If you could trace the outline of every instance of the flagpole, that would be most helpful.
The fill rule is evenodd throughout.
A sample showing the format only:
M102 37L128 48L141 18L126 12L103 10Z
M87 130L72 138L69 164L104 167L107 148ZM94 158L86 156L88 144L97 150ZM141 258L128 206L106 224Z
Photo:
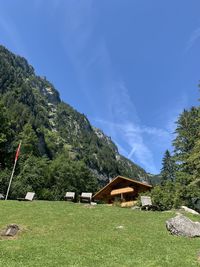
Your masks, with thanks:
M12 172L10 179L9 184L7 191L5 200L7 200L10 189L10 188L14 174L17 161L19 153L19 152L21 145L21 141L20 143L17 150L15 158L15 160Z
M7 199L9 192L11 184L13 177L16 165L17 161L16 159L14 165L10 179L9 184L7 191L5 200L7 200Z

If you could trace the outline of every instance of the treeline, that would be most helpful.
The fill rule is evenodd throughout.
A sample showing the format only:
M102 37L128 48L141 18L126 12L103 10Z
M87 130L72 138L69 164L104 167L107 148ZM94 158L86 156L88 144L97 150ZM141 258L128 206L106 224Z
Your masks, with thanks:
M95 192L98 186L96 178L92 174L83 162L79 161L72 161L69 157L67 153L62 153L57 157L53 160L49 160L49 159L45 157L41 158L31 155L26 158L20 159L18 168L17 169L17 174L14 178L12 184L10 193L8 198L15 199L21 196L24 197L27 191L36 192L36 198L44 200L60 200L64 198L66 191L73 191L77 193L77 195L84 191L88 192ZM0 187L2 192L6 192L10 175L10 169L5 169L0 172Z
M186 205L190 207L194 208L194 202L196 198L200 198L200 107L192 107L191 109L183 111L178 118L177 123L176 131L175 132L176 136L173 142L174 151L171 153L167 150L164 155L162 164L161 177L161 184L153 189L151 193L154 203L162 209L176 208L182 205Z
M65 145L61 142L59 143L55 136L58 134L46 129L42 131L41 129L32 127L35 125L30 123L31 115L28 122L23 121L27 118L22 114L22 126L20 129L20 124L16 123L15 119L10 119L15 115L16 120L20 120L20 113L17 117L18 109L13 114L1 100L0 105L0 189L1 193L5 194L7 189L14 161L15 153L19 140L22 140L22 144L20 154L10 192L9 197L13 199L24 196L27 191L35 191L38 199L53 200L57 200L62 199L66 190L74 191L78 194L83 191L96 191L98 187L98 183L96 178L86 165L83 160L75 160L69 146ZM16 102L14 102L16 107Z

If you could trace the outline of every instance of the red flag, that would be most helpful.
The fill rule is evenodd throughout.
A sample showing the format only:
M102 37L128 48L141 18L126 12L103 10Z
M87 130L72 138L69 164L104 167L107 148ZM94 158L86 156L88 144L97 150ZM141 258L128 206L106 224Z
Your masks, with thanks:
M20 152L21 142L20 142L17 149L15 157L15 161L19 160L18 159L19 154Z

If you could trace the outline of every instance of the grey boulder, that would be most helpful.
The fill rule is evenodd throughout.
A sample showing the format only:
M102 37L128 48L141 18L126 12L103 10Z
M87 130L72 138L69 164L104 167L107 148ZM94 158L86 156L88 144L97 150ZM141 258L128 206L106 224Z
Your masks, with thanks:
M171 234L179 236L196 237L200 237L200 222L194 222L188 218L182 215L179 215L166 221L166 226L169 232L170 230Z
M6 229L3 231L1 235L4 236L12 237L16 235L18 232L20 230L18 225L14 224L9 224L11 225L8 225Z

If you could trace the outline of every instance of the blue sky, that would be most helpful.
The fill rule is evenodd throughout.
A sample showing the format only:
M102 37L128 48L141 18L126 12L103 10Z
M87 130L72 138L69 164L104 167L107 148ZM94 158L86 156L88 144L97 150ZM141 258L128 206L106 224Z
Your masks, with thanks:
M163 154L166 149L173 151L171 143L174 137L175 121L182 110L198 104L199 93L198 88L200 77L200 18L199 14L200 6L199 0L186 1L182 0L83 0L0 0L0 43L12 51L27 58L29 63L33 65L37 74L43 76L53 83L60 93L62 99L87 116L93 125L103 130L118 146L119 152L152 173L159 173Z

